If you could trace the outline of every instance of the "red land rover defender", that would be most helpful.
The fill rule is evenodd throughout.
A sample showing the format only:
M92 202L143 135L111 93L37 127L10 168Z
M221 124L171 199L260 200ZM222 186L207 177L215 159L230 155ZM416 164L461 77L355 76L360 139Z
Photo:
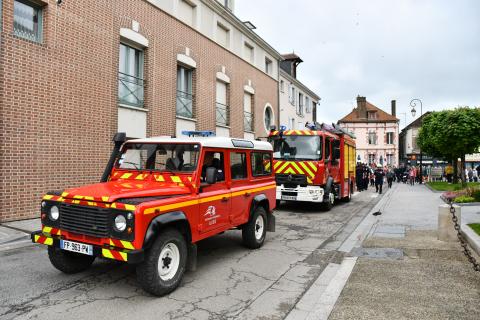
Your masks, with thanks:
M125 141L125 133L117 133L114 138L115 146L100 183L56 192L50 192L44 196L41 205L42 230L32 233L32 242L48 245L49 258L54 267L66 273L80 272L90 267L96 256L137 264L137 279L147 292L159 296L171 292L179 285L185 271L196 269L196 242L233 228L241 228L244 245L253 249L261 247L264 242L267 231L275 231L275 218L272 212L275 206L275 182L272 167L272 146L266 142L216 137L195 137L182 139L163 137Z

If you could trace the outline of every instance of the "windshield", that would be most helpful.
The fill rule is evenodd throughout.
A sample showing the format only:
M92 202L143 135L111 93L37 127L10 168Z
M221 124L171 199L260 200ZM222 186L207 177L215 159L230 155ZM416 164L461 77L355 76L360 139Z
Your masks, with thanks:
M120 169L137 170L163 171L188 172L192 172L196 169L199 155L200 147L198 144L166 144L140 143L142 144L126 143L115 167Z
M275 159L292 160L320 160L322 157L322 151L321 136L300 136L291 135L287 136L278 137L274 138L274 155L273 153Z

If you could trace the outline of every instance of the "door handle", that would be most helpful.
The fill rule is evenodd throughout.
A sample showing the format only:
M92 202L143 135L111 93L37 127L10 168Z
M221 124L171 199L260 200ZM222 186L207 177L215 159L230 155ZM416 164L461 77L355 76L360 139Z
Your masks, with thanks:
M228 197L224 197L220 200L223 202L227 202L228 201Z
M251 195L251 193L249 192L247 192L243 195L246 197L250 197Z

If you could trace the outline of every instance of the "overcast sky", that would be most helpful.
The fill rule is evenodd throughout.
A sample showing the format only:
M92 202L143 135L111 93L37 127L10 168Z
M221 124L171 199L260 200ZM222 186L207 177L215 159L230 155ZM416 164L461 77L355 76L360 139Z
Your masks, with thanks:
M366 96L368 101L389 112L391 99L397 100L397 116L404 127L403 111L407 113L407 124L412 121L409 104L414 97L423 100L423 111L451 108L461 105L480 106L480 1L476 0L255 0L236 0L236 15L243 20L250 20L257 28L256 32L278 51L284 53L295 51L304 61L298 68L297 78L322 98L319 110L320 122L334 122L350 112L355 105L357 95Z

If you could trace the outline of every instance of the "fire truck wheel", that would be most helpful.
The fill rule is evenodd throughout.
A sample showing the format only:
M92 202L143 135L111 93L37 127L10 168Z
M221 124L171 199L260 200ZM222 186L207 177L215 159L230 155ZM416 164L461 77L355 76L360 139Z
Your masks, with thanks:
M256 209L248 223L242 228L242 239L245 246L249 248L254 249L260 248L263 244L266 236L267 217L265 209L259 205Z
M65 273L70 274L78 273L87 270L91 265L95 259L95 257L66 251L50 246L48 248L48 254L51 264L57 269Z
M187 256L187 245L184 237L177 229L167 229L162 231L149 250L145 254L145 260L136 267L137 278L143 289L147 292L156 296L162 296L171 292L178 287L186 270Z
M335 201L335 197L333 193L329 193L325 195L328 199L322 203L322 206L323 210L328 211L332 209Z

